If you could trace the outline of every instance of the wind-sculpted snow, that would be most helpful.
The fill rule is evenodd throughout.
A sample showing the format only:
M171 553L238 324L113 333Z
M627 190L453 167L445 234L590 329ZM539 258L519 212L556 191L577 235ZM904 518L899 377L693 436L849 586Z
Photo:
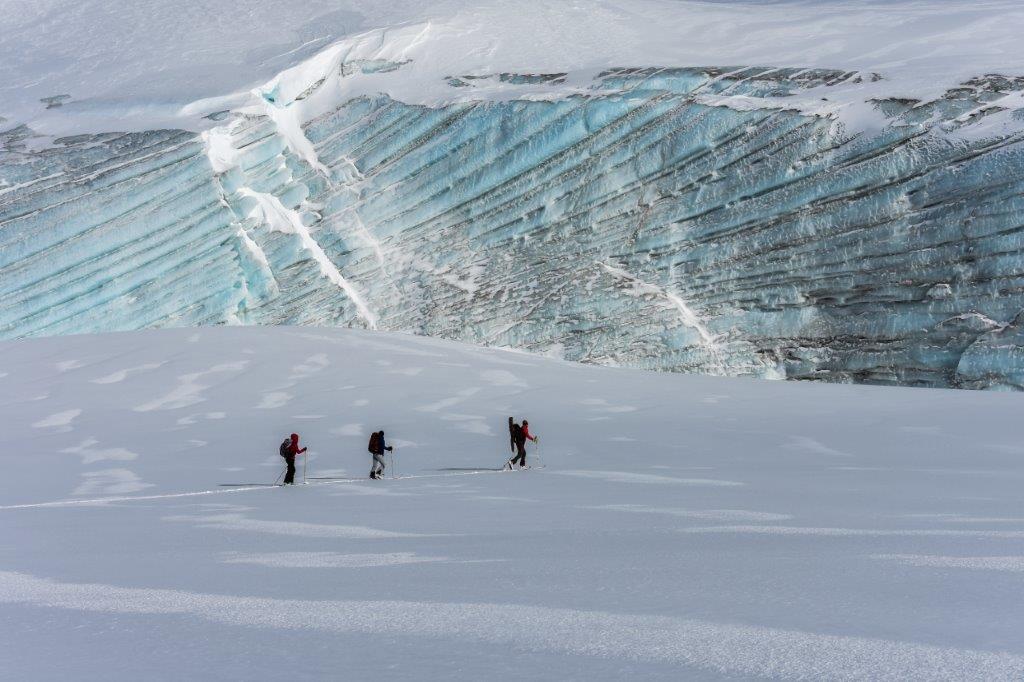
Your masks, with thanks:
M0 341L0 419L7 442L32 448L5 448L0 504L0 665L4 680L273 679L452 680L1020 680L1024 674L1024 600L1019 599L1024 547L1019 395L980 391L904 390L860 386L754 381L597 367L423 337L361 330L282 327L218 327ZM508 471L507 417L527 418L539 442L528 445L526 471ZM300 486L274 486L285 471L277 446L291 431L301 435ZM391 446L384 479L370 480L367 441L372 430L385 430ZM258 410L264 396L285 390L296 396L289 404Z
M61 583L4 570L0 574L0 604L26 604L81 612L154 615L175 614L228 626L307 631L323 630L334 634L369 633L378 636L419 636L434 640L457 637L469 643L494 643L508 646L508 632L517 632L515 647L520 656L542 652L675 665L681 670L693 669L726 675L800 679L816 678L846 680L905 677L926 680L967 679L1014 680L1024 674L1024 658L1005 653L937 647L897 641L829 635L759 627L728 625L683 618L624 615L580 610L488 603L437 603L402 601L304 601L203 594L185 591L125 588L101 584Z
M393 77L403 62L340 59L341 69L273 82L260 91L260 101L202 135L173 131L76 137L30 154L31 132L23 127L5 134L0 173L9 186L0 189L0 336L15 337L177 325L244 324L346 325L396 330L553 354L572 360L674 371L933 386L1024 388L1024 347L1016 318L1024 307L1024 147L1021 143L1024 80L994 75L975 79L931 102L891 99L857 102L836 119L808 104L879 81L877 73L758 68L618 69L595 74L450 75L451 103L430 107L403 103L386 95L337 96L338 82L350 77ZM499 86L530 87L529 99L474 96Z

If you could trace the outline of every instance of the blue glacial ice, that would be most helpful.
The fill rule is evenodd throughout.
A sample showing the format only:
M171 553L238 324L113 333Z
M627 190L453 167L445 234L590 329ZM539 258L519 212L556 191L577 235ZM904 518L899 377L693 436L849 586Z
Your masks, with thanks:
M556 355L570 360L662 370L812 380L978 388L1024 388L1024 143L1024 79L990 75L969 80L936 100L874 99L861 103L867 124L857 127L786 104L878 78L862 72L753 67L625 68L587 74L453 74L446 84L459 97L433 106L405 103L381 93L336 99L306 120L293 112L332 84L319 78L295 96L268 85L258 106L238 110L203 134L173 130L78 135L38 149L24 124L0 134L0 338L211 324L336 325L395 330ZM569 96L473 99L472 92L498 86L561 87L568 79L576 88ZM337 78L402 71L398 61L345 62Z

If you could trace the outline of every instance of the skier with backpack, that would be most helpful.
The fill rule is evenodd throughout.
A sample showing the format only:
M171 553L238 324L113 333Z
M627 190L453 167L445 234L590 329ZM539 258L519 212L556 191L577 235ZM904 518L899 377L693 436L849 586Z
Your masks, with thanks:
M381 479L385 467L384 456L385 451L393 451L393 447L386 444L383 431L372 433L368 446L368 450L371 454L373 458L370 474L370 479Z
M293 432L289 438L284 439L280 446L279 451L280 456L285 459L287 466L287 471L284 480L284 485L294 485L295 465L295 457L306 452L307 448L299 448L299 435Z
M515 423L512 417L509 417L510 443L513 453L512 458L507 461L505 465L509 470L514 469L515 463L518 461L520 468L527 468L526 461L526 453L525 446L527 439L537 443L538 439L529 432L529 428L528 421L524 419L521 425Z

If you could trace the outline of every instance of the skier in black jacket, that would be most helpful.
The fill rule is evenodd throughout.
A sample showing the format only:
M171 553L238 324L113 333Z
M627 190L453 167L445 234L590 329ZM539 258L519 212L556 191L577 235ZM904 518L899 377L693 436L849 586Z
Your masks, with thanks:
M384 451L393 451L393 447L386 445L384 437L384 431L377 432L372 452L373 456L373 461L370 474L370 479L381 479L385 467L384 456Z

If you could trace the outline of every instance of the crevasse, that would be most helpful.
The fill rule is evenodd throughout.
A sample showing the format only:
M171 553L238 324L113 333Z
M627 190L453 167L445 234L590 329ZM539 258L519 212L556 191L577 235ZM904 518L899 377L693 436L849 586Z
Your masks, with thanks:
M397 330L561 355L567 359L672 371L931 386L1024 388L1024 250L1024 159L1018 103L1024 80L995 76L974 79L933 102L886 99L862 103L881 124L854 129L835 119L786 108L787 98L876 77L855 72L760 68L626 68L595 74L573 92L538 98L536 89L565 83L567 74L451 75L452 102L435 106L409 105L382 95L343 96L345 77L401 70L401 63L342 63L289 98L270 88L257 92L258 105L233 113L223 125L200 135L178 131L78 136L37 152L27 146L33 132L23 127L0 133L0 336L7 338L178 325L231 324L349 325ZM473 99L474 88L531 83L531 98Z

